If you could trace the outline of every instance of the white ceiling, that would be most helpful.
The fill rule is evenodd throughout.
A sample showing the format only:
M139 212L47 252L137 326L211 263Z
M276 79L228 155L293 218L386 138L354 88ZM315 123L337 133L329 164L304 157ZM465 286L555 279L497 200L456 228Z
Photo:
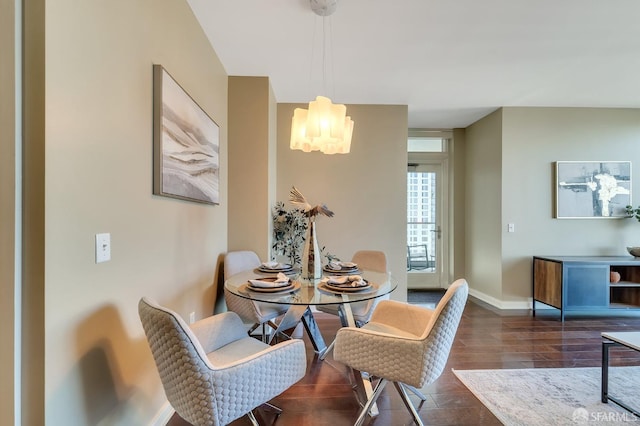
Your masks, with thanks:
M625 107L640 108L640 0L339 0L336 12L326 19L326 33L331 42L326 48L327 72L322 76L322 18L312 13L308 0L187 0L230 76L269 76L278 103L310 102L317 94L327 94L334 102L352 104L407 104L409 112L409 127L447 129L467 126L500 106Z

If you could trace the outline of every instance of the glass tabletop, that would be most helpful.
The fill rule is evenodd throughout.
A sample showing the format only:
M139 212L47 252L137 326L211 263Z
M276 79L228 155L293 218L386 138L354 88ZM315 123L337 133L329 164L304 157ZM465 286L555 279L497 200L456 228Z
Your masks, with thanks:
M249 287L249 280L271 277L275 275L261 272L256 269L239 273L230 277L225 283L225 289L238 296L255 301L270 303L296 305L325 305L349 303L373 299L389 294L398 286L390 274L364 270L360 275L368 282L369 286L361 290L348 289L348 291L329 288L323 279L310 280L301 278L299 274L290 276L292 285L283 291L276 291L272 289L256 290Z

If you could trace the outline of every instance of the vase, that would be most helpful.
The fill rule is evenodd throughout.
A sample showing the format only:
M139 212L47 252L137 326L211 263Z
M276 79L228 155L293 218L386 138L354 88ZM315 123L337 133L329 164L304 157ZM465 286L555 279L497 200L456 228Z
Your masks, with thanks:
M315 228L315 221L310 220L309 225L307 228L304 248L302 258L302 269L301 273L303 278L312 279L319 279L322 275L322 268L320 255L320 251L318 245Z

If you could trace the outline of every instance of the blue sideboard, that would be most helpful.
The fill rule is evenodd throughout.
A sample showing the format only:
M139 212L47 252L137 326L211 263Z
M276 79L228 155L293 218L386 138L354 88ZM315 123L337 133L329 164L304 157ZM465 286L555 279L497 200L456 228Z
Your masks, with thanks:
M560 317L563 322L566 312L615 312L623 309L628 310L635 309L640 310L640 258L629 256L534 256L532 269L533 299L533 315L535 316L536 301L560 309ZM611 282L611 271L620 274L620 280L616 282Z

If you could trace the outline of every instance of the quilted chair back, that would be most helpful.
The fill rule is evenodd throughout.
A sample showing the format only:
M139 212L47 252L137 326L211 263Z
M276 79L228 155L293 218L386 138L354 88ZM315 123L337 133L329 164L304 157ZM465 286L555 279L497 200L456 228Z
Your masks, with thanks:
M144 297L138 304L139 315L159 373L167 398L174 409L182 418L194 425L217 425L222 424L219 420L219 413L214 398L214 390L211 378L211 371L205 353L195 336L181 318L175 313L152 302Z
M251 270L260 266L261 264L259 257L254 251L234 251L226 254L224 260L224 277L226 281L231 276L244 271Z
M384 252L380 251L368 250L362 250L355 252L352 258L352 262L356 263L361 269L384 273L387 272L387 260Z
M352 258L352 262L356 263L362 269L383 273L387 273L387 261L385 253L381 251L369 250L362 250L355 252ZM357 324L361 325L367 323L370 319L373 312L378 303L384 300L388 300L390 296L386 295L381 297L376 298L363 302L355 303L351 305L352 312Z
M261 265L260 259L256 253L252 251L234 251L226 254L224 260L224 273L225 281L231 276L244 271L255 269ZM256 308L255 304L248 300L233 294L226 290L224 292L225 302L229 311L235 312L244 320L248 322L256 322L260 323L264 321L260 312Z
M423 347L424 351L422 355L424 362L420 377L420 382L415 384L416 387L421 387L434 381L440 376L447 362L452 344L468 297L468 285L465 279L459 279L452 284L438 304L423 335L424 341Z

